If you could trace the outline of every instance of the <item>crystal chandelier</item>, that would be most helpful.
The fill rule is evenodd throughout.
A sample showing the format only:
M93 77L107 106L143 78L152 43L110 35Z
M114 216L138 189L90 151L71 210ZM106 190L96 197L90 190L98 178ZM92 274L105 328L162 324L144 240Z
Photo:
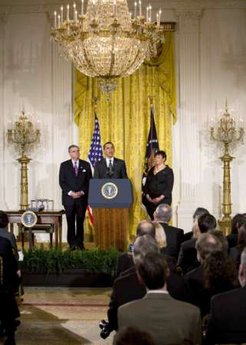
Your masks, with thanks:
M157 45L163 41L163 29L160 24L161 22L161 9L156 15L156 21L152 22L152 7L149 5L146 9L145 17L142 11L142 5L141 1L135 2L133 15L129 12L128 7L127 0L88 0L87 11L84 11L84 0L81 0L80 12L76 3L73 4L72 11L69 5L66 6L66 14L62 5L59 13L54 11L54 24L51 33L54 41L58 43L67 58L72 61L76 68L86 76L99 78L101 89L106 92L110 92L114 90L116 86L116 79L120 77L125 77L130 75L138 69L145 59L149 59L157 54Z

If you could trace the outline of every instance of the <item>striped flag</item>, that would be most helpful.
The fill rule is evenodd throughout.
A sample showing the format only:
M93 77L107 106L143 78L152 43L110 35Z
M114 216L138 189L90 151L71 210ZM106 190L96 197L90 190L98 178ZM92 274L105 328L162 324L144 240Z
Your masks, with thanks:
M103 154L102 150L101 141L100 130L98 118L96 114L95 115L95 120L94 129L91 141L90 149L88 154L88 158L90 163L93 169L95 166L95 164L103 158Z
M102 149L101 142L100 128L98 118L96 112L95 114L95 118L94 129L91 141L90 149L88 155L88 159L91 165L93 171L97 161L100 161L103 157L103 153ZM94 222L92 210L90 206L88 205L87 209L89 216L89 217L91 224L94 224Z

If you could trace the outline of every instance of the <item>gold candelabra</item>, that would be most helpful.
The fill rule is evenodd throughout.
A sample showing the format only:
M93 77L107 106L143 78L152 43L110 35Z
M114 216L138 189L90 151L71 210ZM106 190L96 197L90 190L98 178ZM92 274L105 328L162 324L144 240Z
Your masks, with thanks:
M235 119L232 117L228 111L227 103L226 101L225 111L223 115L218 119L217 126L210 128L211 138L215 141L220 142L223 146L224 154L220 158L223 163L223 199L222 210L223 214L222 218L219 222L220 227L225 234L229 234L231 226L231 189L230 166L230 162L235 158L230 155L229 150L229 146L238 142L243 139L244 131L243 127L237 127Z
M8 129L7 132L8 142L14 144L21 155L17 160L21 165L20 193L20 209L25 210L28 206L28 163L32 160L26 154L33 146L35 144L39 141L40 135L40 130L35 128L34 124L28 119L23 110L17 121L16 120L12 129Z

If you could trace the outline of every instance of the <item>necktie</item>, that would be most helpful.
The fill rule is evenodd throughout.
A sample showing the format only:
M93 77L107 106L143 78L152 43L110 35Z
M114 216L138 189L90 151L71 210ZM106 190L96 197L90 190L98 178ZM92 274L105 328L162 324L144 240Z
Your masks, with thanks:
M109 170L110 176L112 174L113 170L112 160L110 158L109 163Z
M74 163L74 167L75 175L78 176L78 165L76 160Z

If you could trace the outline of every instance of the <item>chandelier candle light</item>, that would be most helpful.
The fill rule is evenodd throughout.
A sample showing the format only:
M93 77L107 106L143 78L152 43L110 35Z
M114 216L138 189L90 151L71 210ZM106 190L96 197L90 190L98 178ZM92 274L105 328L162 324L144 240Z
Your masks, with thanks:
M161 24L161 10L159 10L156 16L156 21L152 23L152 8L149 4L146 9L146 17L142 13L142 4L141 0L134 3L134 18L128 9L127 0L88 0L86 13L84 0L81 0L79 7L75 2L72 7L72 13L70 13L70 5L66 5L66 16L64 16L64 7L61 5L59 13L54 11L54 23L51 33L54 41L58 43L67 58L72 61L75 67L84 74L90 77L95 77L99 78L101 89L106 92L110 92L115 89L117 78L129 76L138 69L145 59L149 59L157 54L157 45L164 40L163 35L164 30Z
M223 179L223 202L222 206L223 216L221 220L219 220L219 224L225 235L229 234L231 226L231 190L230 167L230 162L234 159L229 153L229 145L235 144L243 139L244 131L243 127L237 127L234 118L230 115L228 111L227 103L226 101L225 111L223 115L219 119L216 127L210 127L211 138L215 141L223 144L224 148L224 154L220 158L223 163L223 172L224 170Z

